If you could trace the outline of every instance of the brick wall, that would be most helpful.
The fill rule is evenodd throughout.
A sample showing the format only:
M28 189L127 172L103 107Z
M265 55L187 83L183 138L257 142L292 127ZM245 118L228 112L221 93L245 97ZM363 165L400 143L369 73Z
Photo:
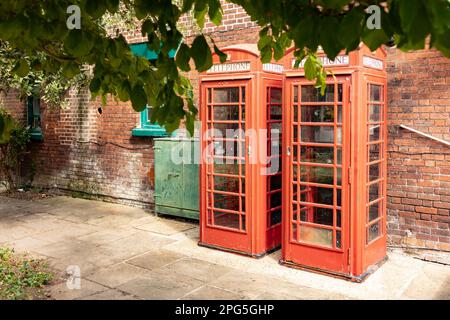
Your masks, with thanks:
M391 48L388 53L389 95L388 115L389 123L388 195L388 226L390 243L409 244L450 250L450 150L446 146L398 128L400 123L450 141L450 61L435 51L420 51L406 54ZM33 142L34 159L37 165L36 185L51 186L105 196L111 200L133 204L148 205L153 203L153 140L149 138L133 138L130 131L137 124L139 115L127 104L110 101L100 116L97 110L99 104L91 101L87 92L78 94L73 90L70 94L71 107L65 110L49 110L44 107L42 114L44 142ZM258 38L258 27L247 17L242 9L233 4L226 3L224 7L224 23L217 28L207 21L204 31L212 35L219 47L241 43L256 43ZM181 20L181 29L185 31L187 43L192 41L197 32L191 23L191 17L187 16ZM25 119L24 105L8 95L5 103L21 119ZM133 43L144 42L139 29L125 32L128 42ZM198 74L192 70L188 75L198 95Z
M450 142L450 60L442 56L439 52L426 50L409 53L405 53L391 48L388 55L388 117L389 133L388 166L388 228L391 242L428 247L450 250L450 147L403 129L399 129L398 125L402 124Z

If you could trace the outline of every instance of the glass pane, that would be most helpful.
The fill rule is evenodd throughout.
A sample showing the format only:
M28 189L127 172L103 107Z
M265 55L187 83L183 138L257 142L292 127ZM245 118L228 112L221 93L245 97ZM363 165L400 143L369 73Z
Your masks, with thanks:
M282 118L282 110L281 106L271 106L270 109L270 119L273 120L281 120Z
M212 144L214 144L214 156L215 156L238 157L243 156L245 152L244 146L245 144L244 142L230 141L216 141ZM241 150L238 149L241 148ZM224 162L227 163L227 161Z
M367 239L368 237L368 242L370 242L374 240L380 236L381 234L380 226L380 222L378 222L368 228L368 232Z
M301 161L304 162L315 163L319 163L332 164L334 160L334 148L332 147L318 147L302 146L301 149Z
M321 90L316 88L312 85L307 85L309 86L302 86L301 89L301 101L304 102L334 102L334 85L327 85L324 95L321 95Z
M214 212L214 224L218 226L226 227L235 229L239 229L239 215L235 214L226 213L220 212Z
M380 198L381 182L377 183L370 185L368 189L369 189L369 202L371 202L379 198Z
M218 191L224 191L236 193L239 193L239 178L235 178L218 176L214 176L214 189Z
M382 96L382 87L379 85L370 84L369 86L370 96L370 100L368 101L378 102L382 101L383 97Z
M301 166L301 181L304 182L334 185L334 169L332 168L328 168L309 166Z
M369 166L369 181L373 181L379 179L381 175L380 176L381 163L377 163Z
M303 201L313 203L328 205L333 205L333 199L334 197L332 188L326 188L310 186L307 192L303 194L305 200L301 200Z
M299 107L296 105L295 105L291 108L293 108L292 116L293 122L298 122L300 121L299 116L299 112L298 114Z
M336 222L336 226L340 228L342 224L341 221L341 212L342 211L338 210L336 212L336 217L337 221Z
M333 232L330 230L321 229L302 225L300 225L300 241L306 242L307 243L320 245L328 247L332 247Z
M342 170L341 168L337 168L337 185L342 185Z
M282 177L281 175L277 175L275 176L271 176L269 177L270 181L270 189L272 190L276 190L281 189L282 185Z
M277 192L270 195L270 208L274 208L280 206L281 206L282 200L282 196L281 192Z
M220 121L226 120L230 120L239 121L239 106L215 106L217 105L213 106L213 120Z
M340 123L342 123L342 110L343 108L340 104L337 108L338 112L337 122Z
M273 103L281 103L282 99L282 92L281 88L271 88L270 93L270 102Z
M380 207L380 202L373 204L370 206L369 207L369 214L368 221L370 222L378 218L379 217Z
M304 122L334 122L334 106L301 106L301 121Z
M342 191L339 189L337 189L337 201L336 205L340 207L342 204Z
M236 87L232 88L215 88L214 91L213 99L213 103L222 103L239 102L239 87Z
M281 223L281 209L278 209L278 210L271 212L270 213L270 226L272 226Z
M381 144L373 144L368 146L369 154L369 162L373 162L379 160L381 160Z
M337 148L337 164L342 164L342 150L341 148Z
M301 141L304 142L327 143L334 143L334 127L322 126L301 126Z
M211 133L213 137L222 138L238 139L237 138L243 139L245 136L245 134L243 130L239 128L239 124L237 123L215 123Z
M214 207L218 209L223 209L235 211L239 211L239 197L237 196L219 194L214 193Z
M373 126L369 126L369 140L370 142L374 141L378 141L381 140L381 126L379 125L375 125Z
M342 240L341 231L336 231L336 247L338 248L342 248Z
M225 163L228 161L221 159L216 159L216 163L214 167L214 172L224 174L239 175L239 165L236 160L233 160L234 163ZM242 166L244 170L244 168L246 166Z
M298 241L297 236L297 225L298 224L294 223L292 225L292 240L297 241Z
M381 114L382 106L380 105L369 105L369 122L381 122Z

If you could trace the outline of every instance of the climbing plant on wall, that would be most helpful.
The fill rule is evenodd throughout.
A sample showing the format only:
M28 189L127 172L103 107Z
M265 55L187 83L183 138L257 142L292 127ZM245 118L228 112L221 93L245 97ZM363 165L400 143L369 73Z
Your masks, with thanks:
M0 5L0 40L19 55L13 56L11 71L21 82L32 74L41 72L42 77L58 77L68 83L80 76L87 65L94 67L88 80L91 93L104 99L109 93L122 101L130 101L135 111L143 111L147 104L153 105L152 119L172 131L178 127L181 119L185 119L188 130L193 131L194 121L197 112L190 83L179 71L188 71L192 68L203 72L212 66L212 52L216 52L224 62L225 56L210 38L200 32L191 44L185 43L177 24L182 14L192 14L201 31L207 17L218 26L223 18L220 0L98 0L94 1L86 0L1 0ZM261 28L258 46L264 63L272 58L280 59L287 48L294 44L297 49L295 54L299 62L304 59L306 77L317 80L317 85L323 89L326 75L316 54L320 45L331 60L342 50L352 51L362 41L373 50L393 39L400 49L409 50L424 48L428 38L431 46L441 51L445 56L450 57L450 9L449 0L227 0L243 7L248 14ZM121 10L132 14L131 19L141 25L142 34L148 38L149 49L159 52L158 60L153 61L132 55L124 37L118 32L109 32L104 19L105 15L115 16ZM379 27L373 28L366 21L372 17L374 4L380 9ZM79 14L80 28L68 29L67 19L73 14ZM175 59L169 59L169 51L180 46ZM79 10L66 12L71 5L76 5Z

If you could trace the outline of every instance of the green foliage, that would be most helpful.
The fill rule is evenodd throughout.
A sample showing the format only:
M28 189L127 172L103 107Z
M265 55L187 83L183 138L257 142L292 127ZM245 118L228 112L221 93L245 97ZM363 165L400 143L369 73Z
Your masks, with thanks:
M123 101L130 100L135 110L141 110L145 99L154 108L152 118L171 132L184 118L190 125L197 112L194 103L190 85L182 77L180 71L189 71L193 60L197 71L207 70L212 64L212 47L223 62L227 58L214 43L212 39L206 39L201 31L208 17L216 26L222 22L222 10L219 0L98 0L94 1L76 0L2 0L0 4L0 41L7 44L15 55L10 60L7 71L2 72L3 65L0 60L0 84L3 75L14 79L22 89L27 86L33 88L38 81L41 89L52 88L50 97L55 101L59 93L64 93L65 85L73 85L84 72L86 65L93 66L93 75L86 78L93 96L100 96L104 102L109 94ZM255 0L227 0L243 7L249 15L261 28L258 45L263 63L282 58L287 48L294 44L296 48L297 66L306 56L308 78L316 79L318 87L324 88L326 74L319 60L314 58L320 45L330 59L334 59L341 50L352 51L362 42L374 50L393 38L400 49L407 50L424 48L426 39L446 56L450 58L450 8L448 0L287 0L280 1ZM142 34L148 38L149 49L160 52L157 61L149 62L133 56L121 33L128 23L142 25ZM200 30L192 44L185 43L177 23L183 14L192 14ZM66 26L66 8L73 4L79 5L81 10L81 30L69 31ZM375 3L382 8L382 30L369 30L365 22L369 16L366 9ZM169 58L170 51L182 42L175 60ZM53 76L57 84L49 85Z
M4 109L0 108L0 118L3 119L4 127L0 135L0 181L4 180L6 183L6 187L10 190L17 189L20 183L21 178L20 173L20 167L25 155L27 152L27 147L31 137L29 129L22 126L16 121Z
M52 280L53 276L48 270L47 265L40 260L31 259L24 256L20 256L14 253L14 251L8 248L4 248L0 247L0 300L13 300L39 298L43 297L42 288Z

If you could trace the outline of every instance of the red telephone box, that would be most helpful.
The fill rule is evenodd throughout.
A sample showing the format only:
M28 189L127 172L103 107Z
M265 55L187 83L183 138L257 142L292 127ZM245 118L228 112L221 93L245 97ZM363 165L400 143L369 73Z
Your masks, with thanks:
M321 95L312 82L305 79L301 63L299 69L293 69L294 57L292 48L286 55L283 61L286 70L285 75L283 118L283 203L284 207L283 218L282 263L291 266L316 270L360 281L379 263L386 258L386 99L386 87L385 52L382 48L373 53L364 45L357 50L348 54L342 53L332 62L322 54L320 58L326 68L331 70L336 77L328 77L325 95Z
M218 56L214 55L212 68L200 76L200 116L202 124L201 141L202 161L200 165L200 187L201 191L200 210L200 245L259 257L279 246L281 242L282 190L280 143L282 104L283 65L275 63L265 64L261 63L256 45L240 45L221 49L228 55L228 59L224 64L220 64Z

